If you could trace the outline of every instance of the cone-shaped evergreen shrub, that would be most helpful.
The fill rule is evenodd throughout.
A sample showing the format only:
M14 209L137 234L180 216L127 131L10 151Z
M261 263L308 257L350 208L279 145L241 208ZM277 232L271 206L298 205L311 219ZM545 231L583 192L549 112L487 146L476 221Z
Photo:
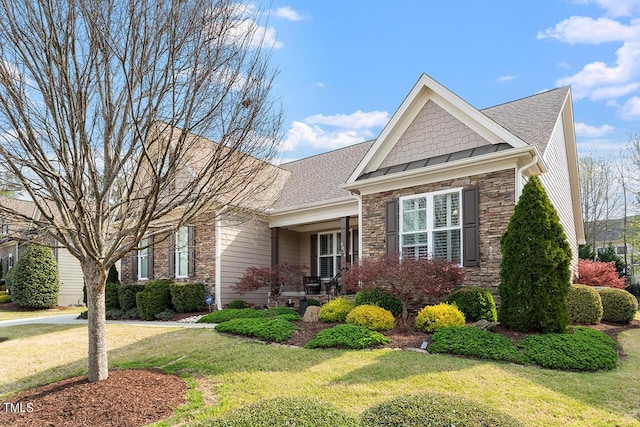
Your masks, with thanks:
M501 281L499 287L500 305L498 315L499 320L504 326L517 331L537 330L543 332L564 332L569 322L567 303L571 275L569 268L572 255L557 213L537 177L532 177L526 184L506 230L501 239L502 258L500 271Z
M24 252L7 278L13 302L21 306L31 308L50 308L56 306L59 290L59 274L58 265L51 249L40 245L31 244Z

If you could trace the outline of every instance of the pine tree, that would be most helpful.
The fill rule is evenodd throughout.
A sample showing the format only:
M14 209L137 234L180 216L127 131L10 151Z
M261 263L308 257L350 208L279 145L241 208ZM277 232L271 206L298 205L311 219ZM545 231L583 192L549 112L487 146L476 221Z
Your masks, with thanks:
M537 330L543 332L564 332L569 322L566 298L569 292L571 274L569 268L572 254L558 216L538 178L533 176L526 184L506 230L501 240L502 259L501 264L501 282L498 289L500 297L499 320L503 325L513 330L522 331Z

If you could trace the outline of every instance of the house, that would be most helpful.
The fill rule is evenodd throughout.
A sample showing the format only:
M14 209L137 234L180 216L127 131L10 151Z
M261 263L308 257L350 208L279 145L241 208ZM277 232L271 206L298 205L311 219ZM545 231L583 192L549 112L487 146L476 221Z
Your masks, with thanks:
M151 247L132 253L122 261L122 281L141 281L167 277L182 281L198 281L206 284L219 307L238 297L257 303L266 303L267 291L240 296L230 289L247 267L288 262L307 265L310 276L320 276L325 282L335 275L344 263L366 257L398 252L404 257L431 256L447 259L464 267L467 284L479 285L495 291L499 283L500 241L527 177L538 175L559 215L573 253L572 269L577 269L578 245L584 242L578 180L575 136L570 87L563 87L482 110L478 110L427 75L422 75L407 96L377 139L281 165L277 168L272 189L273 199L268 208L236 210L233 215L203 212L201 221L179 229L175 235L167 236Z
M55 247L53 251L59 267L60 289L58 297L58 305L62 306L83 305L83 287L84 283L80 262L70 254L68 250L63 247ZM3 216L0 219L0 258L1 270L0 279L5 279L7 273L15 264L28 244L23 242L19 237L24 233L33 232L34 228L31 222ZM0 197L0 204L18 212L21 216L37 221L40 214L35 205L32 201L18 199L7 197Z

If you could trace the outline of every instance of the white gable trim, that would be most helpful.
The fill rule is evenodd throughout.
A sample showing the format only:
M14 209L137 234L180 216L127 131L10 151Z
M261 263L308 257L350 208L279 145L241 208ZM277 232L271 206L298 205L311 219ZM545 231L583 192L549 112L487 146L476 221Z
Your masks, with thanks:
M423 74L394 114L377 139L347 181L347 184L352 183L362 174L376 170L388 155L403 134L429 100L431 100L452 115L492 144L505 142L515 148L529 147L529 145L499 125L475 108L427 75Z

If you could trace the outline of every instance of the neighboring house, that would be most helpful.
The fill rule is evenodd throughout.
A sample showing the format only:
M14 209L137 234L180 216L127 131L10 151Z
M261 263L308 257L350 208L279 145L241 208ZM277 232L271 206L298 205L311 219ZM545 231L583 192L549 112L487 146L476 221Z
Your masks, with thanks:
M60 281L60 289L58 299L58 305L62 306L77 305L83 305L83 276L79 261L75 258L64 248L56 246L53 250L59 267ZM15 264L28 244L20 241L19 236L24 233L30 233L34 229L33 224L25 221L10 220L5 216L0 216L0 257L2 268L1 278L5 280L7 272L16 265ZM8 207L33 220L38 220L39 215L34 202L5 197L0 197L0 204Z
M578 246L584 239L579 193L575 139L570 87L563 87L479 111L427 75L423 74L377 139L281 165L275 172L277 176L271 189L274 197L269 209L245 209L241 219L221 212L203 213L200 221L162 239L151 247L133 253L122 261L122 281L139 281L167 277L182 281L206 283L219 308L236 297L262 304L267 300L267 291L240 296L230 289L247 267L288 262L307 265L310 276L320 276L325 282L335 275L344 263L371 256L399 253L404 257L433 256L457 263L464 267L467 284L483 286L495 292L499 283L500 241L527 177L538 175L558 212L573 253L572 270L577 268Z

